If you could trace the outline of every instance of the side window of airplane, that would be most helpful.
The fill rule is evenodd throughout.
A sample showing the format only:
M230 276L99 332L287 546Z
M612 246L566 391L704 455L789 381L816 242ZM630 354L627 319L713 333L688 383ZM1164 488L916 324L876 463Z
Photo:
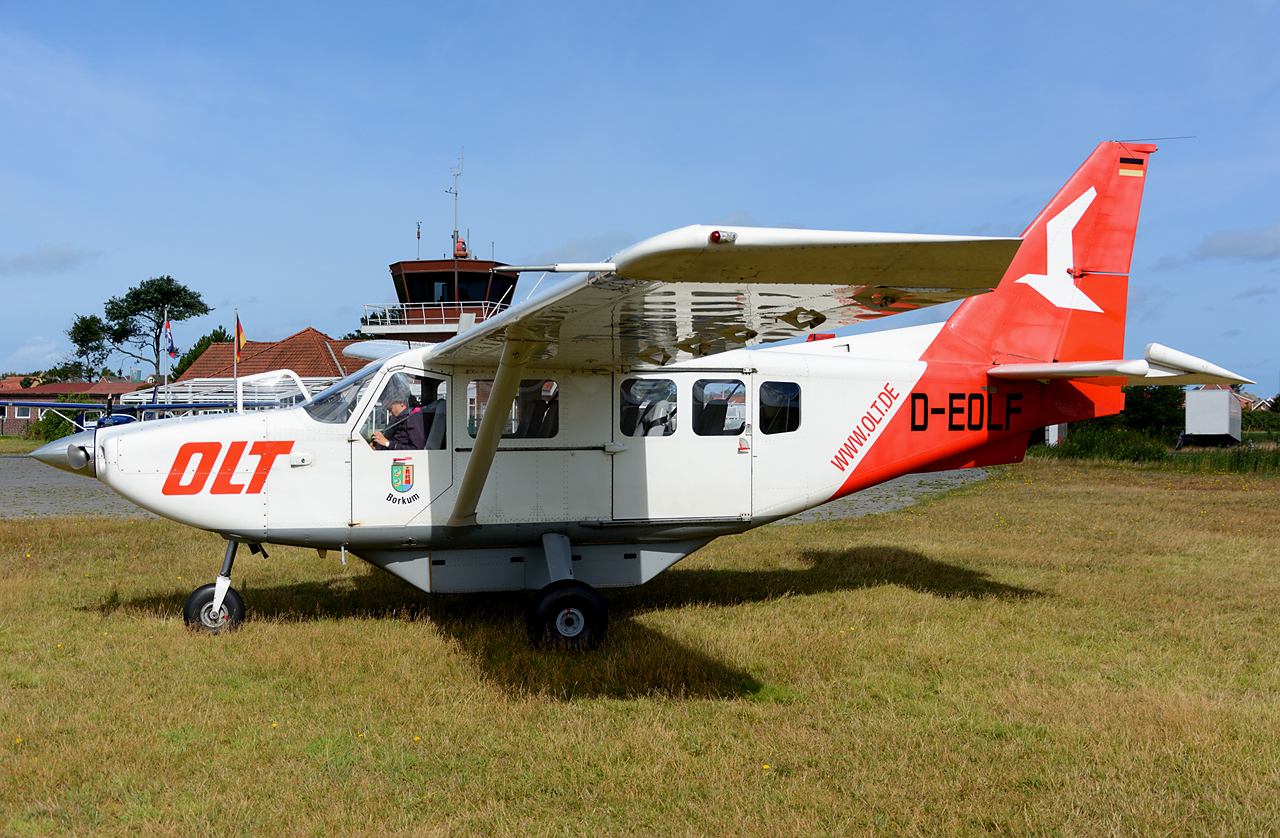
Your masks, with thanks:
M371 364L335 383L316 395L312 401L303 406L306 411L314 420L330 424L342 424L348 421L379 368L376 364Z
M694 383L692 394L693 426L695 434L702 436L738 435L743 432L746 422L746 389L743 382L731 379L717 380L699 380Z
M783 382L764 382L760 385L758 426L763 434L786 433L796 431L800 424L800 387L797 383Z
M361 426L361 435L375 450L443 450L446 444L447 388L445 381L406 372L397 372L389 378L378 395L373 408Z
M559 388L553 379L527 379L521 381L503 429L502 439L546 439L558 436ZM468 432L471 437L475 437L488 404L493 380L472 380L468 386Z
M627 436L668 436L676 432L677 389L674 381L668 379L634 378L625 380L620 387L620 431Z

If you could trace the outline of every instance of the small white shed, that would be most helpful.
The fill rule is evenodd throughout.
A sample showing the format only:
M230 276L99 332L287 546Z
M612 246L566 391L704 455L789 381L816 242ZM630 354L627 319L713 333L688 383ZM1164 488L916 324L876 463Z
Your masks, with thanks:
M1186 433L1199 441L1210 442L1214 437L1219 442L1226 442L1226 436L1238 443L1242 438L1242 407L1240 399L1229 389L1201 389L1185 392L1186 414Z

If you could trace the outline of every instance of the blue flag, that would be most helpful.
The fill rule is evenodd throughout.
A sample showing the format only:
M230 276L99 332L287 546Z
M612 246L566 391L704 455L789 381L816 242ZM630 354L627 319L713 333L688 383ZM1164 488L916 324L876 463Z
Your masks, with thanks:
M178 359L178 353L174 345L169 321L166 320L164 326L164 335L167 354L174 359Z

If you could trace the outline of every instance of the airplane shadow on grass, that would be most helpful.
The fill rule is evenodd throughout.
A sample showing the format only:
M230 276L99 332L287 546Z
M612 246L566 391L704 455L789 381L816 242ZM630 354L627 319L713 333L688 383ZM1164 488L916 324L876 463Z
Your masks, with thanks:
M511 696L544 695L556 698L661 696L665 697L728 699L755 695L764 686L749 674L640 622L644 614L694 605L731 606L787 597L895 585L933 596L972 599L1019 599L1043 596L1039 592L998 583L979 572L933 560L919 553L891 547L862 547L839 551L811 551L800 555L809 566L802 569L740 570L690 568L663 574L643 587L602 591L610 610L609 635L603 647L595 653L571 653L531 649L525 631L524 612L534 596L530 593L455 595L426 595L386 573L243 590L251 620L309 621L361 617L429 620L451 644L471 660L484 677ZM168 614L181 613L186 593L171 593L121 601L111 598L94 608L104 612L119 610Z

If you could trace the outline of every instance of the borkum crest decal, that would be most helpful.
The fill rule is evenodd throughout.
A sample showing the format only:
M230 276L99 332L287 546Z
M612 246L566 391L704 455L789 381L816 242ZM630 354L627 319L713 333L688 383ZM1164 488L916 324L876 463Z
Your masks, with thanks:
M391 485L397 492L406 493L412 489L414 480L414 467L411 460L398 458L393 461L391 468Z

